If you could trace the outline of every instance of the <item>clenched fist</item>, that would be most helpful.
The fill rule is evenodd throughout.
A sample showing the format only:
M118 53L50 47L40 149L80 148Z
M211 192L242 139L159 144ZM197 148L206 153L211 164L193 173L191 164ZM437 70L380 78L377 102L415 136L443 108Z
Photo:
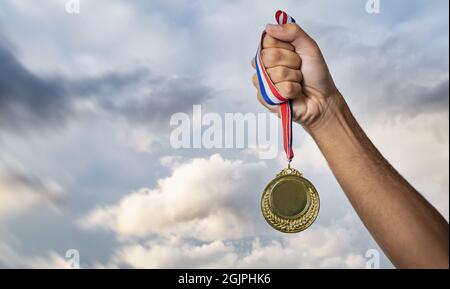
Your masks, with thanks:
M266 27L266 34L263 40L261 54L266 69L269 76L282 95L292 100L293 108L293 120L303 125L307 130L312 129L318 126L327 119L328 114L332 114L334 109L341 101L341 97L333 81L321 52L315 41L309 36L295 23L279 25L268 24ZM279 112L278 107L269 105L263 100L259 91L258 80L256 74L253 77L253 83L258 90L258 100L271 111L275 113ZM255 67L254 59L251 66Z

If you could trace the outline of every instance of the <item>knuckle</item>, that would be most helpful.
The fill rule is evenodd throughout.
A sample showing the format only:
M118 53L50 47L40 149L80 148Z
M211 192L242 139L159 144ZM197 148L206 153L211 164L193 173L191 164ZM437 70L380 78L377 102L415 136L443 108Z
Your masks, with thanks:
M293 54L292 59L292 68L297 69L299 69L301 64L301 60L299 56L297 54Z
M293 82L288 82L287 87L286 85L287 94L291 96L295 94L296 87L295 86Z
M270 68L267 70L271 79L276 83L278 83L286 81L289 75L288 76L288 72L286 68L281 66L277 66Z
M295 86L293 82L285 82L287 83L283 83L283 87L282 89L284 93L288 96L292 96L295 92Z
M289 72L287 68L283 67L279 67L278 70L278 75L279 79L283 80L288 78L287 77L289 76Z
M264 59L267 64L273 64L277 62L280 59L281 55L280 51L277 49L269 49L263 54L265 55L265 59Z
M268 35L267 34L264 38L263 43L263 48L266 47L273 47L276 43L275 39L272 37Z

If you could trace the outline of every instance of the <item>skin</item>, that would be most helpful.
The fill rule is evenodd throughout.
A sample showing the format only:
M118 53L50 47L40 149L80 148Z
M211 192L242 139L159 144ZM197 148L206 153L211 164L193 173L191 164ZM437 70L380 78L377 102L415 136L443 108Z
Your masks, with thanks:
M317 43L297 25L293 24L277 25L267 24L266 29L267 33L263 40L262 59L270 77L280 92L293 101L293 119L302 125L315 141L326 159L338 182L366 227L393 264L399 268L449 268L449 224L385 159L372 143L354 118L344 98L336 87ZM278 107L264 103L258 89L257 99L272 112L278 114ZM255 74L252 83L259 89Z

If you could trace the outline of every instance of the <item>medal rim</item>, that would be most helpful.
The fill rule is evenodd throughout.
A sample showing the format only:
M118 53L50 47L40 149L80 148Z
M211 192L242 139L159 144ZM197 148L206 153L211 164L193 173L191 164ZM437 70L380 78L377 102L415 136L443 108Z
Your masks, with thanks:
M320 210L320 200L319 195L314 185L299 172L295 169L289 167L288 169L284 169L272 180L268 183L263 192L261 199L261 207L262 213L267 223L273 228L284 233L297 233L306 229L312 225L316 219ZM307 204L303 210L298 214L294 216L284 216L274 212L270 203L272 196L272 191L270 188L285 177L296 177L302 182L306 183L308 188L306 191L307 195ZM275 216L267 216L266 211L268 211ZM269 200L269 205L264 205L267 199ZM268 195L269 193L269 197L265 197ZM303 221L302 218L306 218Z

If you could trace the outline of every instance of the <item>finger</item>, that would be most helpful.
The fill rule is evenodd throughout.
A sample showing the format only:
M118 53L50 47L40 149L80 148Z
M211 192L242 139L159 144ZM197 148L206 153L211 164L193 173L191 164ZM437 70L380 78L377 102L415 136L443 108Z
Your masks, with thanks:
M275 84L275 85L279 92L285 97L289 99L295 99L300 97L302 90L300 83L288 81L284 81L286 82L282 82Z
M262 59L266 68L269 68L277 66L285 66L289 68L296 69L300 68L301 61L299 56L294 52L285 49L273 48L262 49Z
M278 114L279 110L280 109L276 106L270 105L266 102L264 100L261 95L259 91L258 90L257 97L258 101L271 112L277 114Z
M251 65L255 70L256 68L255 58L253 57L251 61Z
M255 88L259 91L259 84L257 74L254 74L252 77L252 83Z
M278 83L286 81L298 82L299 84L302 80L302 75L301 71L296 69L292 69L282 66L275 66L277 67L273 67L266 70L269 76L273 83Z
M267 103L263 98L260 93L258 79L256 74L254 74L252 78L252 82L255 87L257 90L257 97L258 101L270 111L273 113L278 113L279 110L277 106L274 106Z
M268 24L266 26L266 30L267 34L281 41L289 42L294 46L296 51L299 53L312 51L311 49L315 50L319 49L316 43L299 25L295 23L291 23L289 24L280 25Z
M267 34L264 37L262 44L262 47L265 48L280 48L292 51L295 51L295 47L291 44L287 42L281 41Z

